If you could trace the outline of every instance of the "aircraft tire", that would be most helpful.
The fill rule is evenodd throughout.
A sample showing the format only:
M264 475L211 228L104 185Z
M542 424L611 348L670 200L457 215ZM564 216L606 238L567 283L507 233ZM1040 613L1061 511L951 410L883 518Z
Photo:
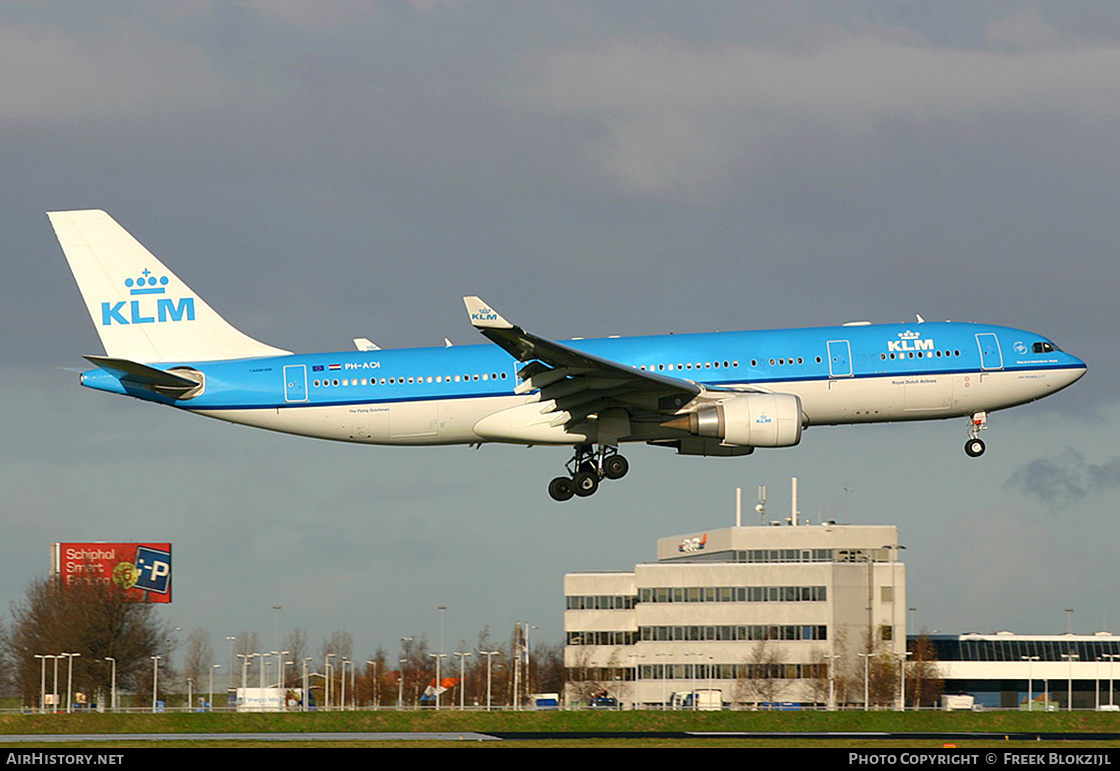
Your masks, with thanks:
M605 459L603 466L604 475L609 479L614 480L620 479L625 476L629 469L629 463L622 455L614 455Z
M582 497L586 497L593 494L597 491L599 484L599 480L598 475L592 472L587 472L581 471L574 476L571 480L575 495Z
M984 442L979 439L969 439L965 445L965 452L970 457L980 457L985 451L986 447Z
M573 497L575 490L572 479L567 477L556 477L550 483L548 489L550 496L555 500L559 502L567 501Z

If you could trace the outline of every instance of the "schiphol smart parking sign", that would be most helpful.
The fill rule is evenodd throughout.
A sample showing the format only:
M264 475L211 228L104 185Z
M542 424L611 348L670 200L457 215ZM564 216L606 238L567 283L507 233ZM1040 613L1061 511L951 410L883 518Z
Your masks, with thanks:
M171 603L171 543L121 543L89 542L85 543L52 543L51 573L62 581L64 585L84 584L115 584L125 589L129 598L138 602Z

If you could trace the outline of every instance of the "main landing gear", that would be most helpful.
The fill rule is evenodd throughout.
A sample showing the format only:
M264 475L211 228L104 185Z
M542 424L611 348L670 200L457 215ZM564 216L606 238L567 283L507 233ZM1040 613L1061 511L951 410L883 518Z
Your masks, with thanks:
M979 438L980 431L987 429L987 416L986 412L980 412L971 416L969 423L969 438L965 444L965 452L970 457L980 457L985 451L986 447L984 441Z
M597 491L601 479L620 479L629 471L629 463L614 447L600 446L597 452L591 445L576 445L573 457L566 465L570 476L559 476L550 482L548 489L550 496L557 501L566 501L574 496L585 497L592 495Z

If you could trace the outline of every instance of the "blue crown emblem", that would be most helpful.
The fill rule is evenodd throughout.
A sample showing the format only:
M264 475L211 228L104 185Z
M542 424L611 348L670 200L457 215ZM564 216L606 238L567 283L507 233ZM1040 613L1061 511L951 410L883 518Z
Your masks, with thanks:
M164 294L169 281L167 276L160 277L158 278L152 275L150 270L144 269L141 276L137 278L127 278L124 282L125 286L130 288L130 295L136 295Z

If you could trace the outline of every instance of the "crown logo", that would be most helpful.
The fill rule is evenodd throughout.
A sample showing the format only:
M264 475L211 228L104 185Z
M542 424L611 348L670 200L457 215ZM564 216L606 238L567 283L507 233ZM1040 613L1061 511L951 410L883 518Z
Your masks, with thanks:
M156 278L149 269L144 269L139 277L125 279L124 283L130 290L130 295L141 295L164 294L169 281L167 276Z
M905 340L911 340L920 338L920 332L908 331L902 333L898 333L898 338Z

